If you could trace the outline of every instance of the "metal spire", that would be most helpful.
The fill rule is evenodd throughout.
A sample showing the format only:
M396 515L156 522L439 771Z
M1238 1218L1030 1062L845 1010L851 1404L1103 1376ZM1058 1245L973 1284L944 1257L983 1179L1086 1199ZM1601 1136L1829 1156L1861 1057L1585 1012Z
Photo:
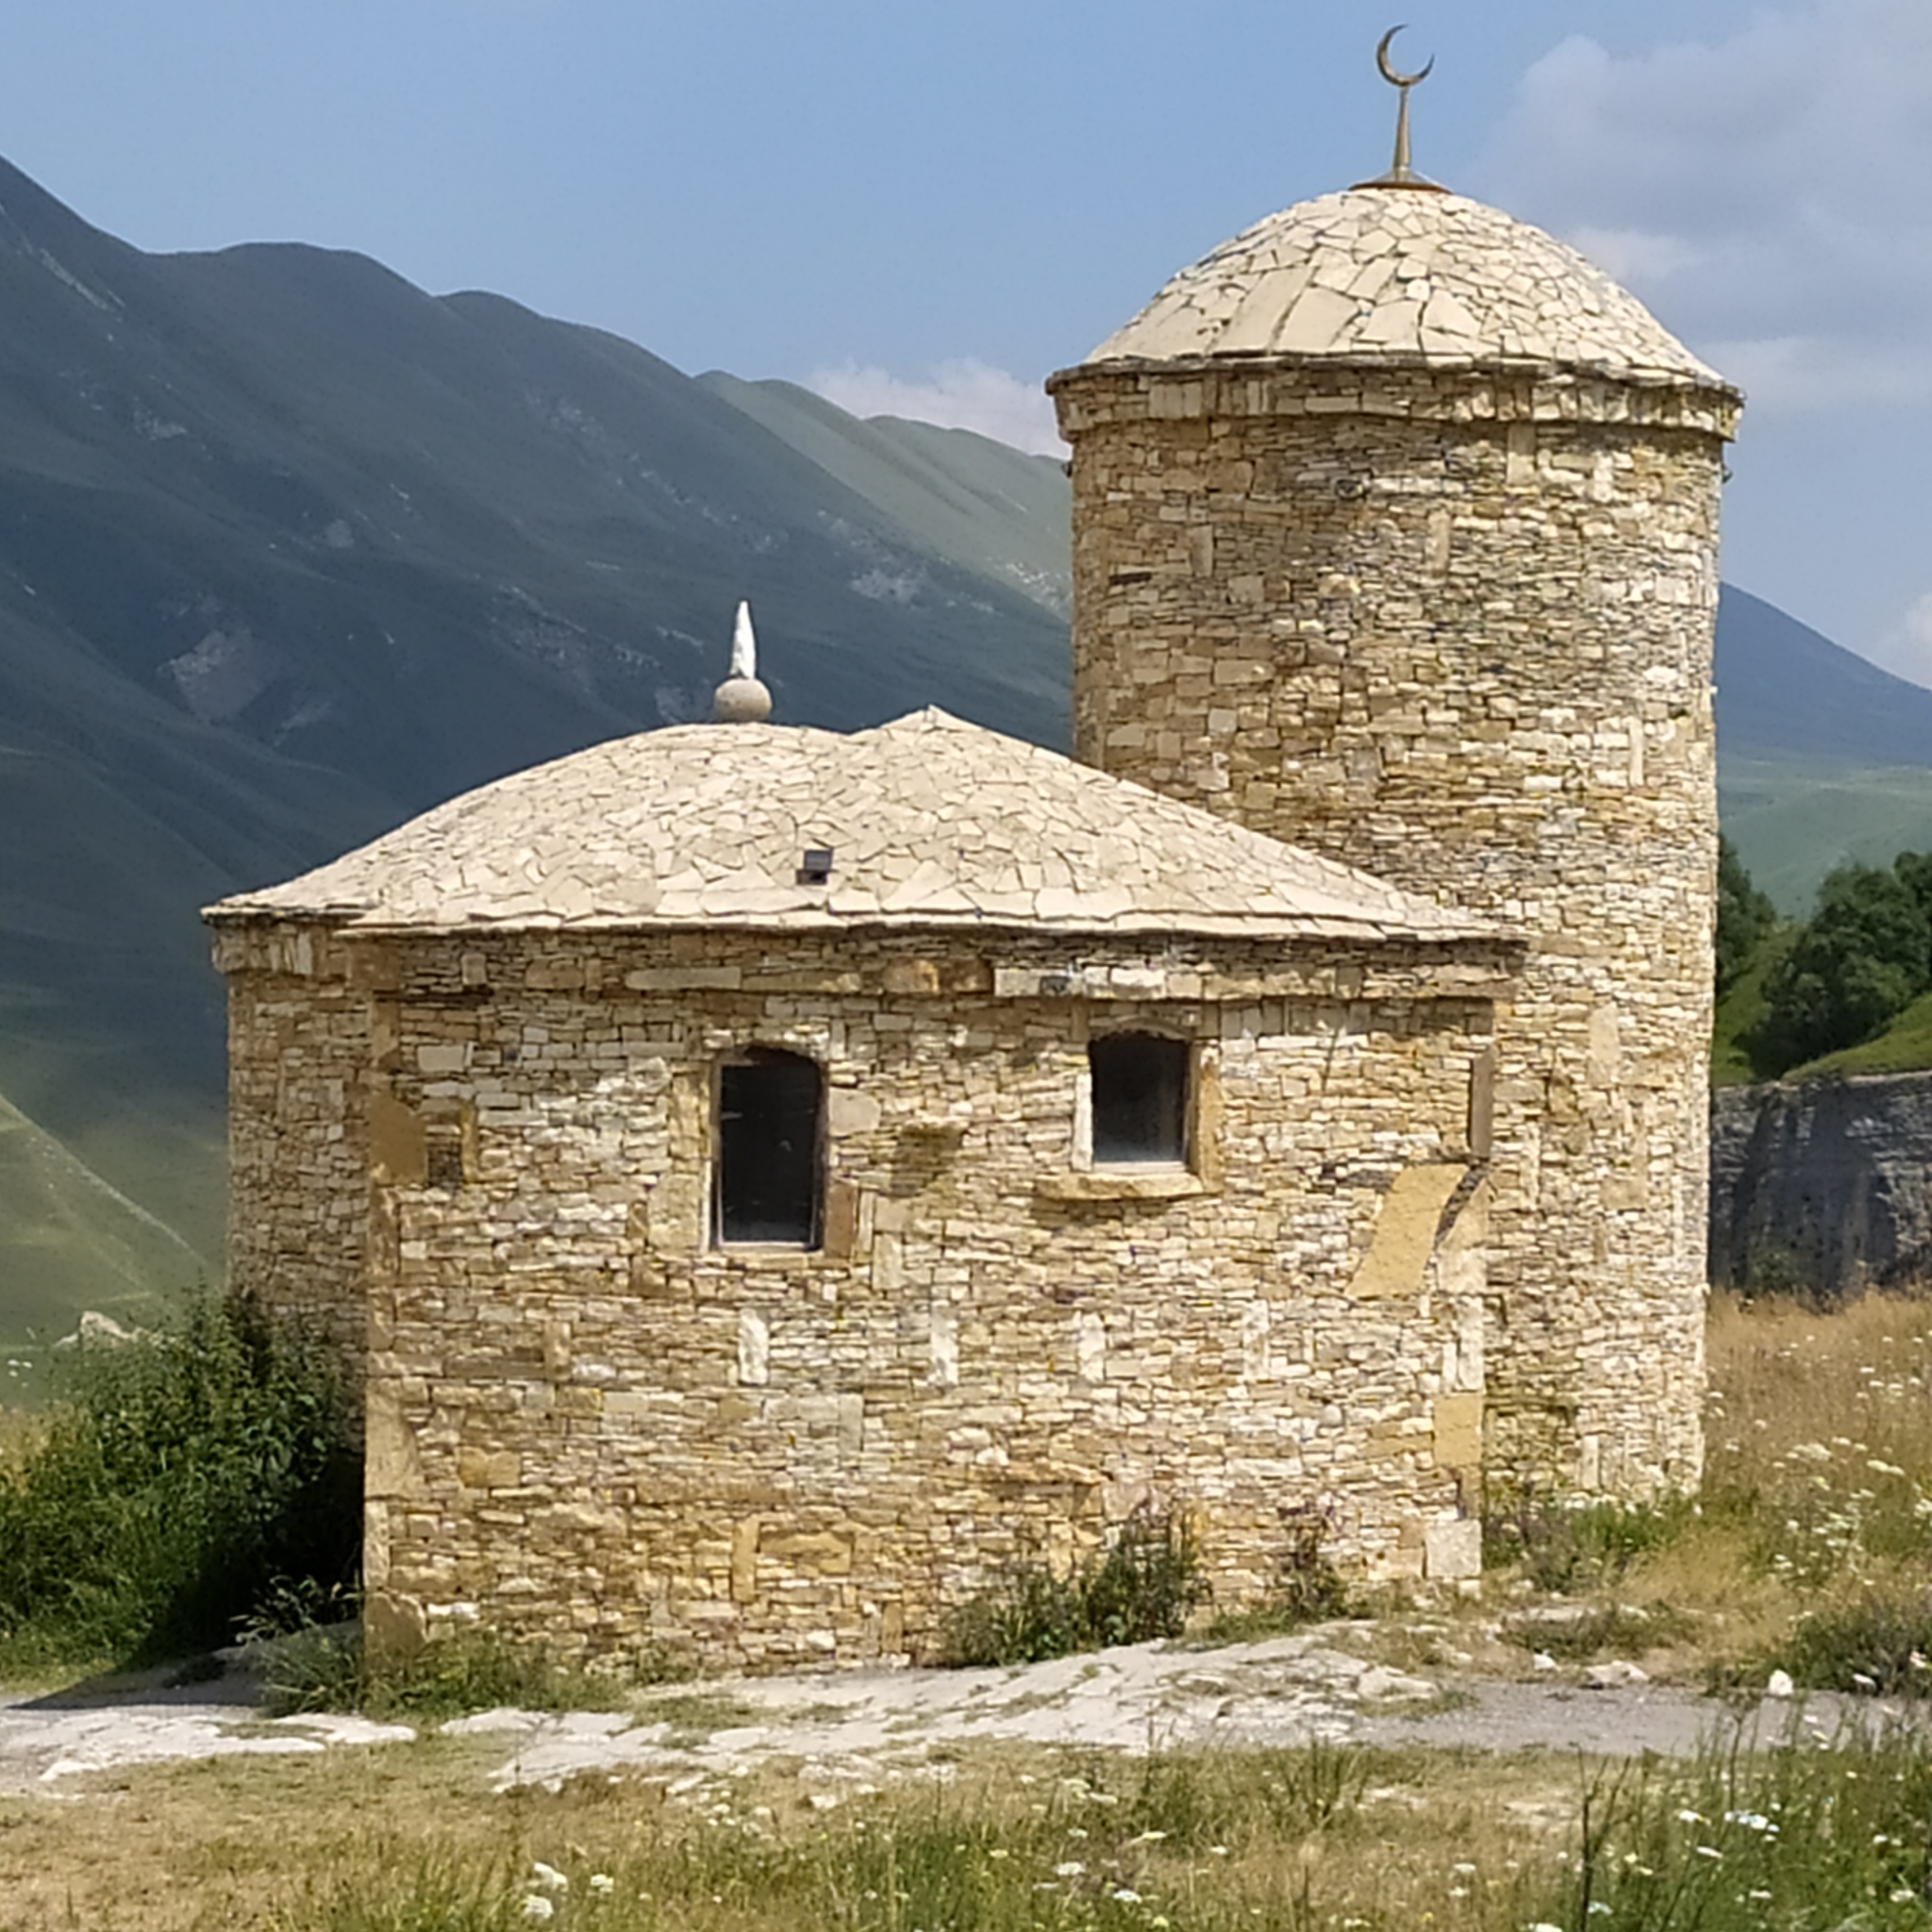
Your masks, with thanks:
M1357 188L1404 189L1441 192L1445 190L1416 172L1411 165L1409 125L1409 90L1428 76L1434 67L1434 56L1417 74L1404 75L1394 69L1389 54L1395 36L1404 29L1399 24L1383 35L1376 51L1377 66L1383 77L1399 91L1399 106L1393 157L1390 172L1375 179L1356 184Z

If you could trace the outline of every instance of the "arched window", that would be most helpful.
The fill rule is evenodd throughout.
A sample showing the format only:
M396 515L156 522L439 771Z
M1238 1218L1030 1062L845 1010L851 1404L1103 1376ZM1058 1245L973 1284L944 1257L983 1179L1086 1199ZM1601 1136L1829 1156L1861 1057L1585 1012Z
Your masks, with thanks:
M1190 1048L1186 1041L1151 1034L1117 1033L1093 1039L1088 1048L1091 1089L1092 1157L1095 1164L1185 1164L1188 1157L1188 1104Z
M815 1249L821 1239L823 1191L823 1074L813 1060L776 1049L755 1048L718 1068L713 1229L719 1244L779 1243Z

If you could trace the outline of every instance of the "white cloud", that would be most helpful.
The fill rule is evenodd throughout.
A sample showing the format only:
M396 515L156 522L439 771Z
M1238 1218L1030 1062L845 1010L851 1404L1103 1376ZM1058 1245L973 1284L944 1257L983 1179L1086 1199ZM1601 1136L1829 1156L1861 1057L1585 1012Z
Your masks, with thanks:
M1643 297L1696 350L1749 389L1754 407L1774 410L1932 400L1932 8L1924 0L1798 0L1761 13L1722 43L1669 45L1620 58L1588 39L1569 39L1529 70L1485 168L1494 198L1572 240Z
M1053 406L1038 383L1028 383L1008 372L967 358L939 364L924 380L908 380L876 366L850 362L818 369L807 377L805 386L859 418L891 415L948 427L967 428L1017 448L1041 454L1062 456L1065 448L1056 433Z
M1922 685L1932 686L1932 591L1916 598L1894 626L1881 638L1870 654L1873 659L1897 675Z

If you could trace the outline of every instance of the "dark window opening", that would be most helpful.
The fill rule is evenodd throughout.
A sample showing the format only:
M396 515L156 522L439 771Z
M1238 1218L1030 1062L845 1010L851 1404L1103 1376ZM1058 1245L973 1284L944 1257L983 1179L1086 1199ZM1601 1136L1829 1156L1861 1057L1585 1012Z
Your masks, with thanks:
M1089 1051L1091 1084L1092 1153L1095 1163L1184 1163L1187 1156L1187 1095L1190 1051L1186 1041L1131 1032L1092 1040Z
M719 1070L715 1220L718 1240L724 1243L785 1243L813 1248L820 1241L822 1074L812 1060L776 1050L759 1049Z

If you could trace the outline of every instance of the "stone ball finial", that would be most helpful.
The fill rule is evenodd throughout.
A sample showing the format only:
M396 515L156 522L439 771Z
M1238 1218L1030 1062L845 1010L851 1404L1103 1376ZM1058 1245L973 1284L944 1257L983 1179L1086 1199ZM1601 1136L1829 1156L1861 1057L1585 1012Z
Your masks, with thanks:
M756 676L756 640L748 602L741 601L737 612L728 677L714 691L712 719L718 723L754 723L767 720L774 707L771 691Z

